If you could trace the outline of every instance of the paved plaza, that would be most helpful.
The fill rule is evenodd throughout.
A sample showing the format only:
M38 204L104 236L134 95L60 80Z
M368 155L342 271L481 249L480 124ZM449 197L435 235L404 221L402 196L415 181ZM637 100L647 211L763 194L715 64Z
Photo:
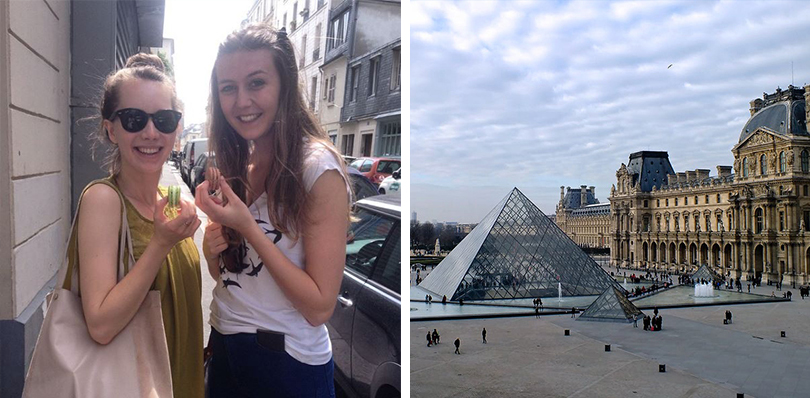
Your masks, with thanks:
M739 392L746 397L810 397L810 299L802 300L797 289L775 290L775 286L763 286L752 292L768 295L773 291L779 296L786 290L792 290L793 301L785 302L662 309L663 331L646 332L627 323L575 321L569 315L551 315L522 317L411 322L411 396L416 397L487 397L502 396L525 397L736 397ZM425 334L436 328L441 336L441 344L427 348ZM722 321L726 310L733 311L733 323L725 326ZM453 340L461 338L461 355L454 354ZM486 326L488 344L482 344L481 331ZM659 372L659 364L666 364L666 373ZM605 351L605 344L612 346L610 352ZM566 329L570 330L570 337L563 334Z

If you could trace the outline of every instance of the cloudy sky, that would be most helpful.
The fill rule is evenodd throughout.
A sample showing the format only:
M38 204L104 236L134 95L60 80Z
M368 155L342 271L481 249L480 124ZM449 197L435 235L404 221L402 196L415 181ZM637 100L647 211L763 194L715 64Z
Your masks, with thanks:
M411 208L421 220L477 222L516 186L547 214L553 214L560 195L560 186L596 186L597 198L605 204L617 170L633 151L667 150L676 172L706 167L716 176L716 165L733 165L732 150L749 115L749 102L778 87L810 84L810 2L758 1L645 1L613 2L595 1L487 2L413 1L410 6L411 64Z

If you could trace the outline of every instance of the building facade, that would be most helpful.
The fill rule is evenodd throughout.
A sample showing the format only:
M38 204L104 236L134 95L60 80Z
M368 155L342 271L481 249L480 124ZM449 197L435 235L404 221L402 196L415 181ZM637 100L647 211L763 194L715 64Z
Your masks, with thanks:
M561 186L560 201L557 206L553 220L571 239L581 247L605 249L610 248L610 204L600 204L595 195L595 187L582 185L579 189L566 188Z
M0 1L0 53L0 109L0 167L0 231L0 397L17 397L21 395L26 371L43 319L43 303L47 293L56 285L56 274L65 254L65 247L78 195L89 181L106 175L100 164L90 156L90 133L98 128L98 101L104 76L122 66L132 53L162 45L164 1L65 1Z
M622 164L616 174L617 182L611 189L611 260L615 265L660 269L694 271L700 264L708 264L717 272L727 276L787 283L807 283L810 266L810 167L810 138L806 124L810 111L810 84L803 89L791 86L750 102L751 117L742 129L738 142L732 149L734 166L717 166L717 176L710 176L710 170L704 169L674 173L666 152L638 152L630 155L629 165Z

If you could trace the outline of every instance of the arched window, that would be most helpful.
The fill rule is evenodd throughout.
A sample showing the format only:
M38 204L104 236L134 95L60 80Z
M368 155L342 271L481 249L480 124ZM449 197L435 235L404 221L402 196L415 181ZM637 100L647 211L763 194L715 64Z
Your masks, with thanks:
M809 155L807 150L803 150L801 153L801 168L804 173L810 172L810 155Z
M765 154L761 155L759 160L760 166L760 174L762 175L766 175L768 170L767 169L767 159Z
M781 174L782 173L786 172L786 156L784 151L782 151L779 156L780 166L779 165Z
M747 157L743 159L742 164L742 169L743 177L748 177L749 172L748 170L748 166Z
M761 233L763 229L763 211L761 208L757 208L755 212L756 233Z

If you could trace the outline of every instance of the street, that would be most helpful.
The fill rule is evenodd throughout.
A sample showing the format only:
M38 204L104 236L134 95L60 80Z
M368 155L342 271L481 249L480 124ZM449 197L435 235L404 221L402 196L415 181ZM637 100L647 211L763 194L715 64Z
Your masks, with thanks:
M206 214L198 210L198 216L202 222L200 227L193 238L200 254L202 281L202 310L203 318L204 342L207 343L210 332L210 327L208 323L210 311L209 309L212 298L212 292L216 285L215 281L210 277L207 266L207 262L202 254L202 245L204 233L204 228L207 224L208 220ZM193 202L194 198L189 188L182 180L179 170L169 163L165 163L159 185L163 186L180 185L183 199Z

